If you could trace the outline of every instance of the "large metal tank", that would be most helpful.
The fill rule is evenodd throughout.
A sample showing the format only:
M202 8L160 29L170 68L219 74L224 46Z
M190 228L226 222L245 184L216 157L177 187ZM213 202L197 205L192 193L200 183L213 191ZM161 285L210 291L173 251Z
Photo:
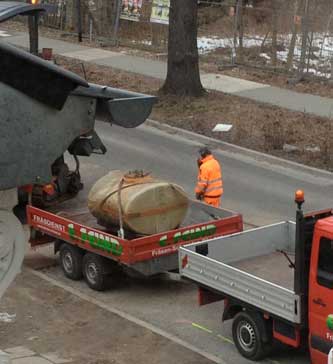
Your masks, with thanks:
M183 189L178 185L164 181L155 179L149 174L134 172L126 173L117 170L111 172L97 181L92 188L88 197L88 207L92 214L97 218L99 223L107 227L124 225L123 227L139 234L148 235L174 229L181 224L186 215L189 203L188 199Z

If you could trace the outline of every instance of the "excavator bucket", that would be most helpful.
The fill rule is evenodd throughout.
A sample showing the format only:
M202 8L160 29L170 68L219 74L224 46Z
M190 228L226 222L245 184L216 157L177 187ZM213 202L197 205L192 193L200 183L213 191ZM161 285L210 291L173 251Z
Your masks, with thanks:
M10 45L0 41L0 190L36 183L45 183L51 180L51 164L68 149L73 154L87 156L96 151L106 152L101 140L94 129L95 119L101 119L128 128L133 128L143 123L151 112L156 97L89 83L77 75Z
M37 13L41 13L54 12L55 8L49 4L41 4L39 3L35 4L31 4L26 2L14 1L0 1L0 22L3 22L19 15L28 15Z
M120 89L113 88L94 84L89 84L89 88L83 87L78 87L72 94L89 97L93 97L97 99L96 114L96 119L106 121L127 128L135 128L144 122L149 116L152 110L152 108L157 99L155 96L152 96Z

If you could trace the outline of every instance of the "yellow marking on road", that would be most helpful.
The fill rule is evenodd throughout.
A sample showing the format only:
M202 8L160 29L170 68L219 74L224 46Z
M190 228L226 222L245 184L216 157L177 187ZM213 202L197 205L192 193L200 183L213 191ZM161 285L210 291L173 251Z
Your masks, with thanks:
M234 345L234 342L230 339L219 334L216 336L223 341L228 343Z
M192 326L208 333L213 334L213 331L203 326L196 323L192 323Z
M275 360L271 360L269 359L268 361L273 364L280 364L280 362Z

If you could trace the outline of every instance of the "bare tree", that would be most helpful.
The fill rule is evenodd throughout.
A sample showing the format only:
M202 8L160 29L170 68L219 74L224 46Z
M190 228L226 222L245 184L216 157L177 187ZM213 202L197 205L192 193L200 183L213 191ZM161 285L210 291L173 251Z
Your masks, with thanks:
M309 18L310 0L305 0L303 15L302 22L302 37L301 54L300 59L299 70L298 70L300 75L303 75L305 66L307 49L308 44L309 24Z
M168 57L168 68L166 80L161 90L163 93L176 95L197 96L202 96L205 92L200 80L199 63L199 58L197 44L197 0L170 0L169 28Z
M278 28L278 15L279 17L278 7L279 3L278 0L271 0L272 12L272 64L275 68L277 65L277 46Z
M293 25L292 35L289 47L287 62L286 67L288 71L292 68L295 49L298 31L298 26L297 17L298 17L303 6L303 4L304 0L295 0L295 9Z
M244 28L244 18L243 14L244 10L244 0L236 0L235 7L236 11L234 25L234 45L235 53L237 57L237 62L242 63L243 61L243 50Z

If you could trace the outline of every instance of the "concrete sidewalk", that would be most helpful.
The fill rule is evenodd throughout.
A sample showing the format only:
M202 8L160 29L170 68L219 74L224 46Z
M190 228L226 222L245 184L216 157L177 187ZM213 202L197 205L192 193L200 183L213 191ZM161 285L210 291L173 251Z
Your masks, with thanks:
M82 291L52 278L46 274L52 265L56 264L56 258L47 256L31 250L27 253L22 272L0 300L0 312L5 313L9 312L11 319L6 321L0 321L0 364L127 364L131 363L140 364L170 364L170 353L172 353L172 361L184 364L201 364L224 363L224 361L195 347L171 334L164 335L163 330L148 324L144 325L140 319L130 320L130 314L115 312L108 303L102 301L102 293L94 292L93 296L87 295Z
M58 354L53 352L41 355L35 352L29 348L25 346L18 346L14 347L8 348L3 351L0 350L0 364L60 364L65 364L73 362L71 359L64 359L58 356Z
M331 118L333 114L333 99L296 92L268 85L226 76L220 74L202 73L201 77L203 85L206 89L218 91L264 103L273 105L294 111L303 112L323 117ZM122 53L109 51L97 48L91 48L72 43L41 37L40 38L40 47L48 47L53 48L55 54L95 63L101 65L156 78L163 79L166 77L167 67L165 62L161 62L139 57L131 56ZM28 47L28 35L24 33L16 33L9 37L3 38L3 40L18 46Z

